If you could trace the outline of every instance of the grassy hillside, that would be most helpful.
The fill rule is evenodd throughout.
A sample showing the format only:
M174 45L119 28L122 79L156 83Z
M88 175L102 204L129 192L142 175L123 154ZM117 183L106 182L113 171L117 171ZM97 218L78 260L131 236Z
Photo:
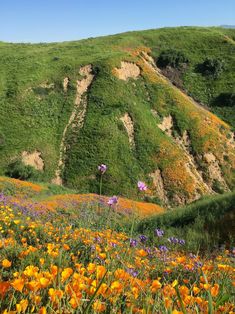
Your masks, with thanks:
M23 152L29 155L37 151L43 164L42 170L35 171L32 177L50 182L55 176L61 155L62 159L61 176L64 184L81 192L99 192L99 175L96 170L99 163L107 163L108 169L103 181L103 191L107 194L118 194L129 197L138 197L135 186L138 179L145 180L149 186L151 200L165 205L186 203L206 194L226 191L234 188L234 175L235 161L233 136L231 132L235 125L233 107L223 106L218 100L221 94L234 92L234 45L235 31L221 28L195 28L181 27L128 33L98 38L90 38L83 41L48 44L20 44L0 43L0 170L3 175L9 170L9 165L17 159L22 159ZM173 48L184 52L189 60L188 66L181 75L182 87L187 94L206 105L226 121L230 126L197 105L153 68L143 60L143 50L155 59L167 48ZM225 61L225 69L218 79L207 78L196 70L206 57L221 58ZM130 61L138 65L140 75L135 79L131 77L125 81L119 78L115 69L121 69L121 61ZM79 69L91 64L93 80L78 98L78 91L87 76ZM164 131L158 125L164 122L164 118L172 119L172 126ZM131 138L126 129L126 124L133 128L134 144L130 145ZM162 185L160 191L157 184L160 180ZM65 88L65 78L69 81ZM121 119L127 118L125 124ZM76 100L80 104L75 106Z
M136 228L137 232L148 234L151 238L154 237L154 230L157 228L162 228L167 231L169 238L172 234L186 240L188 248L192 249L209 250L214 250L219 245L225 245L230 246L234 244L235 228L235 192L213 197L208 197L182 208L178 208L156 216L147 217L139 222Z

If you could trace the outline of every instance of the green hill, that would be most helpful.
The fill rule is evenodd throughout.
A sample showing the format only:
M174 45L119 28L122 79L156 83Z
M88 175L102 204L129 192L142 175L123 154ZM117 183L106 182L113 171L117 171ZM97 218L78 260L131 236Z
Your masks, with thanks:
M207 251L211 251L220 245L225 245L229 246L234 244L235 226L235 192L231 193L228 193L214 197L206 197L206 198L195 202L182 208L178 208L159 215L147 217L139 222L136 227L137 232L148 234L152 238L154 238L154 230L157 228L162 228L167 232L169 237L175 235L186 240L187 245L190 250L197 250L199 249Z
M150 189L149 198L153 201L167 205L188 203L205 194L220 193L234 189L235 148L234 133L235 121L234 104L235 30L219 28L203 28L181 27L135 32L71 42L44 44L14 44L0 42L0 174L6 174L22 176L22 171L28 178L55 182L77 190L83 193L92 192L97 193L99 188L97 165L103 162L109 166L103 181L103 193L137 198L136 180L145 180ZM159 68L159 56L170 49L183 53L187 60L182 66ZM211 67L221 66L219 75L211 75L204 70L208 58ZM24 170L21 162L36 168ZM214 63L214 60L220 60L221 64Z

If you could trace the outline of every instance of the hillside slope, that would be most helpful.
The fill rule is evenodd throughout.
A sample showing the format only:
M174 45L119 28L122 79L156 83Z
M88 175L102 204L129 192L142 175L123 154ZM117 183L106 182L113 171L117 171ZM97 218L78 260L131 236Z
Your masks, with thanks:
M148 234L153 238L153 231L157 228L165 228L173 235L175 235L186 240L188 246L191 250L194 248L199 248L203 250L213 250L220 245L226 244L228 248L233 242L235 231L235 193L233 192L222 195L207 197L184 207L173 210L154 216L147 217L138 223L136 229L137 232Z
M54 214L63 212L64 215L68 215L71 211L75 211L79 215L91 213L101 215L111 210L111 215L115 215L116 212L123 223L126 218L128 221L134 217L136 219L156 215L164 212L166 210L156 204L144 202L140 202L120 197L117 198L118 202L110 207L109 204L109 197L95 194L79 194L74 190L69 189L51 184L34 183L0 176L0 201L10 206L17 207L24 211L31 213L52 213Z
M145 180L150 188L148 196L165 205L189 203L203 195L232 190L234 186L235 152L234 129L235 114L232 107L224 106L215 101L221 94L234 92L235 81L234 74L234 47L235 30L220 28L190 28L185 27L176 29L162 29L128 33L74 42L36 45L0 43L0 112L1 116L0 135L0 172L5 174L11 163L18 159L36 168L38 178L75 188L84 193L91 192L98 193L99 177L96 169L99 163L107 163L108 169L103 181L103 191L107 194L118 194L129 197L137 197L136 183L138 179ZM174 47L187 53L189 65L181 77L182 85L181 89L173 85L156 66L155 60L163 50ZM225 70L219 78L215 80L205 78L194 69L198 66L206 57L223 58L226 62ZM224 118L225 122L209 111L210 110Z

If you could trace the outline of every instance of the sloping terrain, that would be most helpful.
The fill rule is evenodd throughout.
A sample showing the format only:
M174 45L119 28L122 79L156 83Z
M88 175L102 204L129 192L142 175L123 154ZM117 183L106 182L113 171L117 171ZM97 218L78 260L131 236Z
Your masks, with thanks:
M39 184L0 176L0 200L9 205L10 206L18 206L23 210L33 213L47 212L56 213L63 210L65 215L69 213L70 210L77 211L80 213L92 210L103 213L107 208L111 208L112 213L116 212L122 216L122 220L131 216L141 218L158 214L163 213L165 209L156 204L130 200L125 198L118 197L118 204L110 207L108 203L110 197L94 194L77 194L76 191L68 189L51 184Z
M35 45L0 43L0 172L5 175L16 159L32 166L38 179L65 185L84 193L99 193L99 175L97 171L97 164L104 163L108 165L108 170L103 179L103 192L108 195L116 194L131 198L139 198L135 182L141 179L149 185L149 193L145 198L165 206L184 204L195 200L206 194L222 193L234 189L235 149L234 133L235 119L234 107L225 106L217 101L221 94L234 92L235 81L234 74L234 47L235 30L219 28L191 28L184 27L175 29L162 29L128 33L73 42ZM189 60L189 64L180 78L182 82L180 87L175 87L158 67L156 61L161 52L169 48L174 48L185 52ZM197 68L207 56L226 60L225 69L218 79L209 79L198 73ZM220 117L212 113L218 113Z
M233 242L235 234L235 193L233 192L222 195L205 198L187 206L166 212L162 214L145 218L139 222L136 228L139 233L144 232L152 237L153 235L153 231L157 228L166 228L174 234L181 238L185 239L190 249L200 248L202 250L208 250L212 251L220 245L227 245L228 248Z

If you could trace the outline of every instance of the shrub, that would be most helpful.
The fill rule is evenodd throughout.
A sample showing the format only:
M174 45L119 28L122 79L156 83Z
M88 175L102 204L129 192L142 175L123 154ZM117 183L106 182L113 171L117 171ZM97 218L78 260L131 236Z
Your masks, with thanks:
M224 69L224 61L221 59L216 59L208 57L204 61L200 66L199 64L199 69L202 74L213 78L217 78L220 76Z
M221 93L214 101L214 105L221 107L235 107L235 93Z
M6 173L6 175L12 178L26 180L30 179L34 179L34 180L39 176L39 172L31 166L27 165L25 165L22 161L18 160L8 165L8 167Z
M182 66L184 64L188 63L189 61L186 55L181 51L180 51L173 49L170 49L163 51L160 55L157 61L158 66L163 67L163 68L169 66L176 68L178 68Z

